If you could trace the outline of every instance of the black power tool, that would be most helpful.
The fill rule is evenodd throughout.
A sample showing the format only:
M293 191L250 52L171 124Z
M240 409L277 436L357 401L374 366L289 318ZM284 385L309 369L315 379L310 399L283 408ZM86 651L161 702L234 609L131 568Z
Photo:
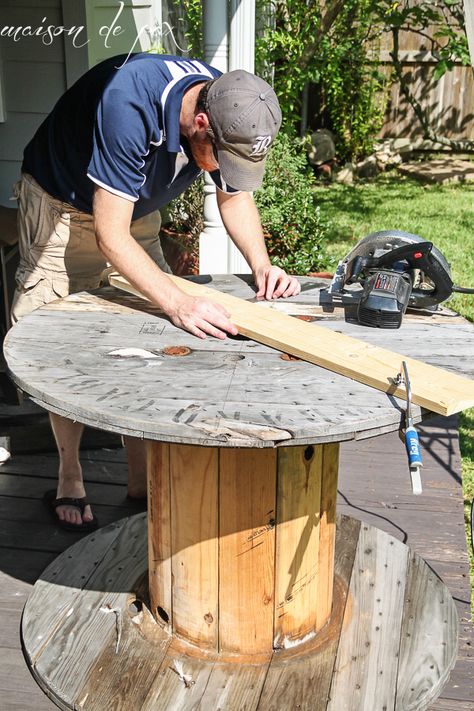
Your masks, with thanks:
M474 290L457 288L451 280L450 266L439 250L431 243L416 235L396 230L388 230L370 234L361 240L339 264L327 294L332 304L339 302L343 305L357 304L357 321L363 325L382 328L399 328L404 314L408 307L419 310L428 309L433 310L456 290L471 293ZM354 288L346 289L351 285L359 285Z

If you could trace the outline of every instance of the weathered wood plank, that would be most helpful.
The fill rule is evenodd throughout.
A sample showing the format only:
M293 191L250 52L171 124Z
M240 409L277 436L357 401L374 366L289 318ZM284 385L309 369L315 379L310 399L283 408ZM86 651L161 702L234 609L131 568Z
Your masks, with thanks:
M336 508L339 459L339 443L323 445L321 501L321 513L319 555L318 595L317 612L317 623L318 629L327 619L331 610L333 595L334 565L333 553L336 535Z
M276 566L275 597L274 648L285 647L285 641L300 639L317 628L318 588L320 573L319 564L321 488L324 446L315 447L281 448L278 452L277 517L275 565Z
M218 504L219 500L218 485L218 449L182 445L170 447L171 500L172 608L173 632L202 648L218 649L218 613L219 583L218 560L219 553L218 538Z
M17 579L11 572L7 573L9 566L9 562L6 556L4 558L4 551L0 549L0 558L2 570L0 572L0 591L1 607L10 610L21 612L31 591L31 586L23 579Z
M54 304L40 309L15 326L5 343L7 358L18 382L40 402L60 414L112 431L172 442L209 446L272 447L279 442L274 432L292 435L287 444L301 445L374 436L400 427L403 404L391 396L306 362L283 360L280 352L246 339L197 339L172 325L146 302L141 300L142 310L128 308L124 313L122 293L109 287L93 297L100 303L94 312L80 311L81 299L91 295L74 295L61 301L61 311ZM328 330L356 336L371 348L374 344L393 350L401 349L408 355L456 372L474 376L474 360L468 355L473 333L472 324L452 322L414 324L407 319L395 334L388 329L361 329L338 318L322 326ZM217 278L211 283L251 298L255 292L245 283L245 295L238 279L230 274L227 279ZM152 354L153 358L119 358L109 354L130 343ZM179 346L189 349L189 355L179 358L165 354L167 346ZM304 294L296 298L318 300L310 280L303 280ZM41 345L41 333L51 333L52 345L46 351ZM270 316L279 306L276 301L271 308L257 307ZM420 407L414 406L415 421L421 420ZM86 351L80 346L86 339L91 347ZM271 439L261 440L260 433Z
M192 711L210 711L210 709L222 709L226 711L253 711L258 708L259 701L266 678L268 665L264 664L257 665L231 664L216 663L213 668L208 680L205 690L198 705Z
M295 659L280 660L277 653L273 656L258 707L259 711L278 711L295 708L295 699L300 711L326 711L335 659L337 651L350 580L359 538L360 523L354 519L339 517L338 523L335 558L335 571L339 581L338 596L336 606L339 617L333 620L323 636L322 643L302 661L295 653Z
M120 485L127 484L127 469L125 448L120 449L98 450L89 451L85 450L81 451L80 455L84 479L90 482ZM2 465L2 474L14 474L21 477L53 479L57 477L58 467L58 459L56 454L44 454L36 453L32 463L31 454L15 454L12 458Z
M397 542L382 532L365 526L361 527L349 593L352 598L352 606L346 607L327 711L375 711L384 707L389 711L393 711L395 702L401 626L408 560L408 548Z
M461 700L445 698L439 698L429 707L429 711L473 711L474 706L472 700Z
M0 519L13 525L6 525L0 535L0 541L21 547L21 542L24 537L24 532L20 524L25 524L36 538L35 547L40 548L42 542L46 544L46 548L57 550L59 543L71 544L76 538L73 532L68 531L66 536L59 532L52 548L48 537L55 528L54 520L42 500L18 498L10 496L0 497ZM125 488L123 494L123 506L114 506L99 504L93 504L94 512L97 516L101 526L105 526L121 518L143 510L143 501L125 501ZM54 488L53 482L50 488Z
M384 527L395 537L402 540L424 558L429 558L436 550L436 560L448 563L452 561L454 556L459 555L459 538L465 534L462 520L455 523L445 532L446 513L441 512L424 511L419 509L414 511L397 508L393 513L385 508L377 510L353 510L345 502L338 504L338 510L346 515L357 514L357 518L373 526ZM417 519L417 526L410 529L410 523L415 515ZM431 536L418 534L423 530L431 530ZM467 562L467 553L460 554L460 560ZM391 514L387 521L387 513Z
M172 642L168 648L167 652L160 664L159 670L151 687L139 711L155 711L160 708L167 711L193 711L198 707L200 700L206 689L213 666L213 662L200 660L180 653Z
M73 607L83 585L87 583L105 555L119 535L119 527L111 526L94 536L85 538L77 543L73 550L65 560L61 559L59 563L55 560L44 572L36 584L26 607L22 623L22 634L24 645L27 651L30 664L34 664L52 635L56 631ZM51 585L57 585L62 594L51 597L50 605L45 609L44 604L45 592L51 590ZM75 555L80 556L81 563L79 565ZM80 555L84 550L84 557Z
M154 504L148 506L148 569L150 604L153 616L160 620L166 630L171 632L172 604L171 557L172 553L171 534L171 500L170 477L170 458L169 445L150 441L148 445L147 459L148 501Z
M447 679L456 659L458 622L454 603L444 584L425 564L420 558L412 554L409 562L408 579L405 597L399 657L399 665L395 711L424 711L439 694Z
M0 647L0 658L2 659L1 670L0 695L0 708L4 711L29 711L33 709L37 711L53 711L57 708L49 698L39 689L25 663L23 655L19 647L15 650Z
M20 546L16 548L7 548L0 546L0 559L2 572L6 573L14 579L18 578L27 583L32 584L36 581L47 566L53 561L56 554L55 552L47 552L35 550L30 550L28 542L28 535L24 531L23 539L19 539ZM22 593L20 593L17 600L23 600L23 604L27 600L22 598ZM10 595L13 588L9 585L9 589ZM7 526L10 524L2 524Z
M98 656L110 646L115 649L121 633L118 620L128 605L128 599L135 583L147 568L146 550L143 544L143 514L127 519L121 527L111 526L114 532L118 527L118 533L97 565L91 575L85 574L81 587L87 589L87 594L73 589L76 594L67 607L61 606L60 614L56 618L46 609L43 613L44 600L42 606L35 605L32 609L36 611L35 627L41 629L44 637L36 642L37 650L32 669L37 679L55 691L56 699L70 706L74 702ZM40 617L46 612L51 620L47 625L43 625ZM108 533L108 529L104 529L91 537L97 539ZM56 607L61 596L52 595L52 608ZM60 571L56 577L53 570L49 572L53 580L65 571ZM28 624L24 622L23 629L31 634ZM80 666L74 664L74 658L81 658Z
M275 542L276 482L276 450L236 450L222 449L220 453L219 548L219 569L226 572L219 579L219 643L220 651L250 654L265 653L272 648L273 636L274 568Z
M182 278L169 275L170 279L187 294L206 297L222 305L231 313L231 317L241 334L321 366L398 397L405 397L404 389L395 385L394 379L400 370L402 360L406 360L411 380L413 402L432 411L447 415L474 406L474 382L440 369L436 369L420 361L374 346L369 347L357 339L330 332L315 325L293 320L288 315L275 312L269 313L245 301ZM109 280L112 285L139 295L138 291L119 275L110 275Z
M403 447L395 434L368 441L344 445L341 449L340 489L344 492L351 491L351 502L356 492L361 496L356 503L363 504L362 491L367 495L369 509L373 500L383 502L378 509L386 518L375 520L378 527L384 526L391 532L395 531L390 522L399 511L392 506L409 507L411 514L406 520L406 531L412 546L417 547L421 541L429 541L434 531L429 519L418 521L417 506L426 499L431 508L445 501L446 515L435 524L447 533L458 519L462 521L462 498L459 480L459 457L454 420L439 419L420 427L420 436L426 440L424 456L425 491L422 497L411 497ZM460 626L460 643L465 644L450 678L443 691L442 698L432 704L429 711L471 711L474 705L474 683L472 649L474 639L471 621ZM21 550L0 550L3 571L7 571L19 580L7 579L1 593L3 600L7 594L11 604L19 603L15 610L22 607L30 587L21 582L26 579L33 581L35 574L35 564L39 561L38 573L53 555L26 549L32 542L26 527L22 539L18 531L18 542L23 544ZM22 674L23 657L18 650L18 665L13 669L8 666L9 653L0 652L3 660L0 671L0 704L12 701L5 709L23 711L32 708L43 710L43 704L52 711L55 707L35 684L25 666ZM464 534L461 530L457 536L457 548L448 562L436 561L439 539L433 543L428 559L450 588L452 593L462 600L469 601L469 591L467 569L464 561L466 553ZM25 491L32 484L36 457L24 456L22 460L32 473L24 487ZM282 694L282 705L278 705L279 693L275 693L274 705L277 711L283 707L286 696ZM466 621L469 615L468 601L464 606ZM399 447L401 447L400 470L397 469ZM31 704L26 696L27 687L31 693ZM284 692L285 684L283 679L279 692ZM96 454L85 452L92 460ZM8 520L2 527L9 527ZM357 514L357 510L351 510L351 514Z
M140 634L130 616L125 612L121 615L122 625L120 644L118 650L112 645L107 645L97 657L82 687L77 694L74 707L82 711L96 711L100 709L104 711L131 711L131 709L142 709L149 690L157 673L161 659L164 658L170 642L169 636L164 632L157 629L152 642ZM143 663L147 658L154 661L151 663Z
M25 481L23 477L20 477L15 474L3 473L3 470L0 474L0 493L5 496L32 499L42 499L46 490L54 488L57 483L57 477L52 478L49 482L45 479L30 478ZM107 486L100 483L90 482L88 485L88 498L91 503L104 504L112 506L122 506L125 502L126 492L123 486Z
M21 610L11 609L4 605L0 606L0 616L2 619L2 625L0 628L0 648L8 648L13 650L18 649L20 642L20 634Z

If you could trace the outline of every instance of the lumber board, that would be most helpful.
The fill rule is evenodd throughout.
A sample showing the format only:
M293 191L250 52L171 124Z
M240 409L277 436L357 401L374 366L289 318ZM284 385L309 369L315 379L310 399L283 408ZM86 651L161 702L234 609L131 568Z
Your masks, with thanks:
M213 709L225 709L229 711L253 711L258 708L260 696L266 682L268 666L264 664L259 665L235 664L215 664L210 675L205 691L197 707L193 707L193 711L209 711Z
M188 295L209 299L227 308L240 334L378 389L398 397L405 397L405 389L395 384L396 375L400 372L402 359L407 362L412 388L413 402L438 414L447 415L466 409L474 405L474 381L468 379L395 352L365 343L356 338L329 331L314 324L310 324L279 312L263 308L258 305L180 277L168 275L171 280ZM146 298L121 275L111 274L108 279L112 286Z
M85 711L98 708L104 711L128 711L142 708L149 690L157 673L160 657L164 658L168 643L164 631L162 645L154 645L147 639L138 634L134 623L129 615L123 614L120 642L118 653L114 644L106 644L96 657L82 686L76 693L75 708ZM143 664L143 659L148 656L154 660L154 664Z
M194 711L198 706L199 702L207 687L213 664L189 656L185 656L178 651L174 650L172 641L160 663L159 670L152 685L147 694L143 704L139 707L140 711L157 711L161 709L168 711ZM187 684L181 676L180 673L190 680Z

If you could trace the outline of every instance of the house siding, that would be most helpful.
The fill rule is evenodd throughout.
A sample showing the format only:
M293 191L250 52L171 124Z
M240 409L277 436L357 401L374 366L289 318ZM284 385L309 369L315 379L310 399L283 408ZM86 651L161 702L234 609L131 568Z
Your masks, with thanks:
M120 0L0 0L0 28L30 26L33 30L41 26L72 27L86 26L88 31L79 33L77 44L89 43L83 48L73 46L71 37L60 35L47 46L40 37L20 37L16 42L10 37L0 37L0 94L2 98L0 109L0 205L11 206L12 185L19 179L24 148L58 99L70 85L90 67L109 56L129 52L139 34L140 40L133 51L139 51L150 48L150 35L140 29L146 26L152 28L161 21L161 0L127 0L118 22L124 32L110 39L109 48L105 47L105 38L98 33L101 26L111 26L120 6Z
M41 37L22 37L16 42L10 37L0 37L0 68L3 90L4 121L0 125L0 204L10 206L11 186L19 179L23 149L58 98L66 88L66 79L63 41L58 37L50 46L43 44ZM30 26L34 28L44 25L62 25L62 14L60 0L43 0L40 4L21 0L0 0L0 27L11 27Z

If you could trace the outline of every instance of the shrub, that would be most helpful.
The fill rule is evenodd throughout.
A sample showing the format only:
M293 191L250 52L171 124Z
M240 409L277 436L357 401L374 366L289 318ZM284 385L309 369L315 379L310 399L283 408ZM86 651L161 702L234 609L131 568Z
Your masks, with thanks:
M283 268L290 273L303 275L319 269L325 261L325 257L323 244L326 232L326 227L321 217L319 208L316 204L314 191L315 181L314 174L308 167L305 148L299 141L293 140L284 134L280 134L269 152L263 185L255 194L255 200L259 210L268 250L272 263Z
M164 210L163 221L174 232L182 234L186 240L186 247L193 247L198 243L199 235L203 229L203 212L204 206L203 177L200 177L183 193L168 204Z

